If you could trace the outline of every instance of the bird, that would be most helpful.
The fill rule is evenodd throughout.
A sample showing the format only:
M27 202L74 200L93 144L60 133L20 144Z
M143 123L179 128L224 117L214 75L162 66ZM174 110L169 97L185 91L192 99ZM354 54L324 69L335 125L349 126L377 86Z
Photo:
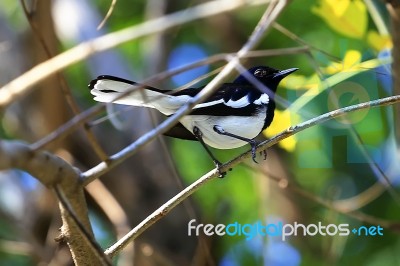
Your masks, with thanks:
M211 158L219 171L221 163L211 152L208 146L218 149L234 149L250 143L253 161L257 163L256 159L256 149L258 142L254 139L273 122L275 106L274 96L280 81L290 74L298 70L298 68L292 68L281 70L266 66L256 66L248 69L242 73L231 83L224 83L219 86L214 93L201 103L195 105L190 113L180 118L178 123L163 135L181 139L199 141ZM90 91L96 101L101 102L153 108L167 116L171 116L200 92L205 87L191 88L180 90L162 90L133 81L110 75L101 75L89 83ZM263 85L256 87L251 79L255 79ZM224 177L225 173L220 172L220 177Z

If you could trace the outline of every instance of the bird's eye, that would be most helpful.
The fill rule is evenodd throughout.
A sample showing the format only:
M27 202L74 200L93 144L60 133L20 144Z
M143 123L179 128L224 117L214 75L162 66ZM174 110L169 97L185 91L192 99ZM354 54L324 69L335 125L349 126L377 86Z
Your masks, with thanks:
M254 76L259 77L265 77L267 74L265 70L261 69L257 69L256 71L255 69Z

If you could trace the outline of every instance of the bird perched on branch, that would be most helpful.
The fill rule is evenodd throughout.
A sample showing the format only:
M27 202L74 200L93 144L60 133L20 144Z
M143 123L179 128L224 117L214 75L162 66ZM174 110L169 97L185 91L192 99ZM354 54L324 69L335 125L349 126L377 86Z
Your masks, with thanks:
M275 107L274 97L278 84L283 78L299 69L294 68L279 70L264 66L257 66L249 69L240 75L231 83L224 83L209 97L205 101L194 106L191 112L180 119L178 124L165 133L165 135L182 139L199 141L213 160L218 169L221 165L206 145L219 149L231 149L251 144L252 157L255 162L257 142L253 139L270 125L273 119ZM154 108L167 116L171 116L200 92L203 87L178 90L161 90L132 81L108 75L102 75L90 82L89 87L96 101Z

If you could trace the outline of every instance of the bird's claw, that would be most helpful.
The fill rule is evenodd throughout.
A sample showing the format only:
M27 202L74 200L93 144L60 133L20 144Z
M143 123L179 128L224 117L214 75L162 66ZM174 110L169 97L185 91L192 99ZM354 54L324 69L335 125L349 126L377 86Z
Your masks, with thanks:
M258 142L257 144L257 142L253 140L250 144L251 146L252 159L254 162L258 164L258 162L256 160L256 156L257 152L256 151Z
M214 163L217 169L217 171L219 175L218 177L220 178L224 178L226 174L226 172L222 172L221 169L222 163L217 160L214 160Z
M257 145L259 144L258 142L253 140L250 144L251 146L252 159L255 163L259 164L258 163L256 160L256 156L257 152L256 153ZM260 150L260 156L263 155L264 155L264 160L268 159L267 158L267 154L266 150L262 150L261 152Z

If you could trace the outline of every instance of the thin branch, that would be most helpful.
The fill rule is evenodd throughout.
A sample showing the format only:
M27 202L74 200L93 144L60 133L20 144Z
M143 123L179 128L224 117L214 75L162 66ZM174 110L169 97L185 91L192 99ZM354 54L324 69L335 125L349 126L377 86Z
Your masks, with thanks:
M170 14L162 17L147 21L135 26L129 27L125 29L104 35L93 40L82 43L38 65L7 84L0 89L0 108L4 108L13 102L21 96L29 92L33 87L36 84L52 74L84 59L95 53L109 49L121 44L144 36L166 31L172 28L195 20L212 16L237 9L245 5L260 4L260 1L244 0L222 0L218 1L213 1L198 5L192 8ZM261 3L268 2L267 0Z
M106 15L99 25L98 24L97 30L100 30L104 25L111 15L113 11L116 4L117 0L112 0L111 4L109 8L109 10L108 10Z
M295 126L291 127L270 139L263 142L258 145L257 150L261 151L274 145L282 140L317 124L320 124L334 118L340 117L348 113L351 113L359 110L382 106L393 105L400 102L400 95L394 95L396 96L391 96L350 106L338 109L324 114L306 121ZM248 151L224 165L223 170L229 169L244 159L249 158L251 154L251 151Z
M205 65L227 60L227 58L233 58L237 53L222 53L220 54L216 54L211 56L182 66L177 68L160 73L149 78L144 80L142 83L155 82L159 81L184 72L192 69L198 67ZM309 53L309 48L305 46L301 46L299 47L279 48L275 49L261 50L257 50L249 51L244 55L241 56L241 58L252 58L274 56L293 54L305 53Z
M321 53L332 59L334 61L339 62L342 60L341 59L331 54L316 46L311 44L300 37L294 33L284 27L280 24L278 23L274 23L274 28L286 36L300 44L303 45L311 50L311 49Z
M374 184L363 191L352 197L343 199L338 199L332 202L332 205L336 208L340 209L345 212L351 212L353 211L361 208L372 202L372 201L376 199L380 196L387 190L386 186L381 183L381 181L376 181Z
M379 4L371 0L364 0L364 2L373 21L380 35L389 35L389 31L384 20L384 15L381 15L377 6Z
M190 185L164 204L151 214L138 225L134 228L126 235L105 251L107 255L113 256L142 233L153 224L165 216L175 207L181 202L191 195L204 185L219 176L217 169L213 169L213 170L204 175ZM344 115L350 113L364 109L382 106L393 105L400 102L400 95L393 96L384 98L346 107L332 111L291 127L270 139L260 143L257 147L257 151L262 151L293 135L313 126ZM248 151L221 166L221 171L227 171L251 156L251 151ZM368 221L362 213L361 215L363 220Z
M150 215L123 237L105 251L105 254L112 257L114 256L127 245L136 238L147 229L156 222L165 216L175 207L205 184L219 176L219 173L214 169L194 182L164 204L154 212Z
M367 193L365 193L360 197L357 196L353 198L347 199L349 204L352 199L358 200L362 197L364 205L378 197L382 193L387 190L389 194L397 205L400 206L400 197L398 193L393 186L389 177L385 173L382 169L371 156L366 149L365 145L360 136L351 123L349 129L351 136L355 142L361 152L363 156L367 161L368 165L379 181L377 182L382 182L386 186L380 185L386 189L382 189L381 193L378 193L379 188L378 184L375 190L368 190L370 191L374 191L374 193L369 193L370 197L368 201L366 197ZM345 199L341 201L345 204ZM363 206L359 206L360 209ZM354 204L351 205L354 207Z
M48 134L44 137L31 145L31 149L38 150L44 148L44 146L56 140L60 140L66 137L76 130L83 124L88 120L94 117L95 115L103 110L105 106L104 104L98 104L76 115L70 120L62 125L54 131Z

